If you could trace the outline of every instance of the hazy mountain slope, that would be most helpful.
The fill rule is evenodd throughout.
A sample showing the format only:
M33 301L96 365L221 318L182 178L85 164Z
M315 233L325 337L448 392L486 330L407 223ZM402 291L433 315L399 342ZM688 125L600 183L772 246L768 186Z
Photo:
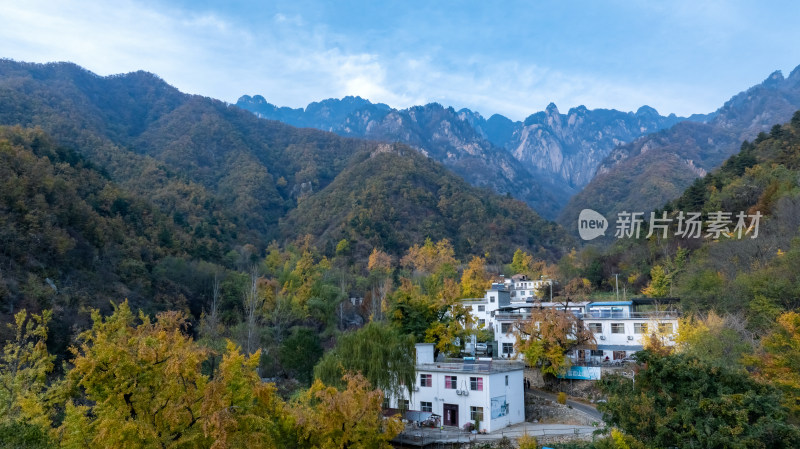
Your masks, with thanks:
M553 217L573 194L593 177L597 165L615 145L672 125L682 119L674 116L664 117L651 108L643 107L636 114L609 110L588 110L584 107L575 108L564 116L551 104L546 111L532 115L523 122L515 122L501 115L494 115L487 120L478 113L465 108L457 112L436 103L397 110L356 97L346 97L340 100L331 99L311 104L305 109L278 108L257 95L252 97L245 95L236 104L261 116L299 126L309 126L332 131L344 136L355 136L390 142L403 142L414 147L447 166L473 185L489 187L500 193L507 193L526 202L546 217Z
M642 107L635 113L627 113L614 110L595 109L590 111L583 106L569 110L567 114L560 114L556 106L552 103L543 111L530 116L515 130L510 139L504 145L515 157L526 165L556 176L559 180L578 190L592 179L598 165L614 147L621 143L630 141L645 134L654 132L671 126L684 119L672 115L665 117L658 114L656 110L646 106Z
M597 176L582 192L572 198L560 216L559 222L572 225L581 209L591 208L608 215L625 210L646 212L674 198L696 178L718 166L729 156L739 150L742 140L754 138L759 132L768 130L773 124L787 121L800 106L800 66L786 79L777 71L762 83L735 96L719 109L707 123L680 123L667 130L652 134L614 149L599 168Z
M508 193L524 201L544 216L552 218L571 193L553 186L549 179L535 176L508 153L494 146L463 119L463 114L435 103L402 110L395 110L381 104L376 105L357 97L346 97L341 100L331 99L309 105L305 110L299 109L278 108L268 103L262 96L242 96L236 104L264 118L273 119L299 126L309 126L332 131L344 136L361 137L386 142L401 142L412 146L432 158L442 163L473 185L488 187L501 194Z

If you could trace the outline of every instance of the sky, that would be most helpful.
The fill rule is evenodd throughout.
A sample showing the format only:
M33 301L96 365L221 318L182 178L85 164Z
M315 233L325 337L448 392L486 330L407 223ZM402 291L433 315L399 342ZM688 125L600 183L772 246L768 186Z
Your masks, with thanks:
M152 72L184 92L208 96L233 103L242 95L261 95L278 106L303 107L313 101L355 95L398 108L435 102L458 109L466 107L487 117L499 113L518 121L554 102L562 112L577 106L633 111L646 104L665 114L710 113L735 94L763 81L771 72L781 69L786 77L800 62L800 1L712 1L410 1L233 0L223 1L191 0L71 1L0 0L0 57L29 62L71 61L103 76L140 70Z

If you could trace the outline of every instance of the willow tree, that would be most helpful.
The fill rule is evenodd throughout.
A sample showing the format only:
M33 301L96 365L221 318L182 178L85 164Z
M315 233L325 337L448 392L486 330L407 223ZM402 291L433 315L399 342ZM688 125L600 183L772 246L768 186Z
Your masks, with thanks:
M315 377L326 384L344 388L343 377L349 373L359 373L365 377L373 387L381 389L387 397L401 398L403 391L407 391L408 386L413 385L415 378L415 352L413 336L403 335L393 326L375 322L371 322L359 330L341 336L334 349L325 354L314 370Z

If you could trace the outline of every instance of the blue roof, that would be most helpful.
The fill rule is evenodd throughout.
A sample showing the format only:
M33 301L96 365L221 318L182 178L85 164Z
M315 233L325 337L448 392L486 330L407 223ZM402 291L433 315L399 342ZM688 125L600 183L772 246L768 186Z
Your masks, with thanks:
M625 305L633 305L632 301L611 301L609 302L593 302L588 305L589 307L596 306L604 306Z

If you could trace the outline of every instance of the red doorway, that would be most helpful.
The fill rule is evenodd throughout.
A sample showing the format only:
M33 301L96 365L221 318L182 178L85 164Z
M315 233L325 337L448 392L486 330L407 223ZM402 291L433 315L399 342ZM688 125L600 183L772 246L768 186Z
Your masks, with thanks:
M443 404L443 421L444 425L451 426L458 426L458 405L450 404Z

